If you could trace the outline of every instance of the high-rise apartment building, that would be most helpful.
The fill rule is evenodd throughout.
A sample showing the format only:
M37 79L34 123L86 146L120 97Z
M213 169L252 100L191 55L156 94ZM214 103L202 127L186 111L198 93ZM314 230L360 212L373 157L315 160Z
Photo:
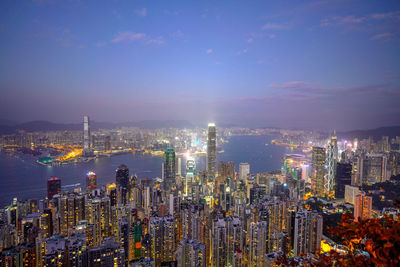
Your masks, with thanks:
M372 204L372 197L370 196L366 196L365 192L361 192L355 197L354 210L354 215L355 221L362 220L370 219L371 218Z
M197 240L183 238L178 245L177 251L175 252L175 256L177 263L177 267L189 267L193 266L200 267L206 267L206 246Z
M317 212L305 210L299 210L296 214L294 225L293 250L295 256L298 256L303 253L306 254L315 252L320 249L321 245L322 233L323 221L322 216L317 214Z
M265 266L265 259L266 249L267 239L266 241L267 235L267 223L264 221L260 221L258 222L253 222L250 224L249 245L249 258L248 260L249 266L255 266L260 267Z

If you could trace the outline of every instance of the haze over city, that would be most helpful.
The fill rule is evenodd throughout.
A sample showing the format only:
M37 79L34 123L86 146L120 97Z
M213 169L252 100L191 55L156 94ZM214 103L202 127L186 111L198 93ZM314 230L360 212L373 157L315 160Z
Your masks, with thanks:
M61 123L80 122L83 114L89 114L93 120L116 122L147 120L187 120L197 124L213 121L220 123L232 123L249 127L290 127L332 130L363 129L400 124L400 52L400 3L396 1L253 1L203 1L199 2L185 1L37 1L1 1L0 6L0 91L0 118L20 122L36 120L47 120Z

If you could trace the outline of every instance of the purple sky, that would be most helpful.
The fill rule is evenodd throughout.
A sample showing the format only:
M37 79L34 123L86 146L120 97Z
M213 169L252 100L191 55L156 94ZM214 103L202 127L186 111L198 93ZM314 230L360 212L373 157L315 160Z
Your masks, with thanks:
M46 120L57 122L80 122L85 114L97 121L134 121L150 119L184 119L198 124L210 121L239 124L245 126L268 126L347 130L400 124L400 1L355 1L351 0L283 1L54 1L49 0L21 1L4 0L0 2L0 118L17 121Z

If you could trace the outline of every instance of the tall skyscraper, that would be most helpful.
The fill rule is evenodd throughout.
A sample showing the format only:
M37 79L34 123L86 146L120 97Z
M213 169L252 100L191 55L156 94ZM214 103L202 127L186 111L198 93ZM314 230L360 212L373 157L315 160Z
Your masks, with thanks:
M245 180L250 173L250 167L249 163L240 163L239 166L239 179L244 180Z
M349 163L337 163L335 183L335 197L338 198L344 198L345 196L345 186L347 185L351 185L352 171L352 165Z
M166 262L172 261L174 256L175 248L175 231L174 216L168 217L154 217L150 219L149 224L149 233L151 237L151 256L155 262L155 266L160 266L161 263Z
M175 253L175 259L176 257L178 267L188 267L192 266L201 267L206 267L206 246L197 240L183 238L178 245L177 251Z
M213 182L215 180L216 172L216 127L214 123L209 123L208 125L208 129L207 150L207 164L208 180Z
M176 169L175 162L176 164L175 152L173 148L170 147L165 150L164 157L164 187L166 190L170 190L172 186L175 182L176 174Z
M316 212L312 212L307 210L299 210L296 214L294 225L294 236L293 251L295 256L298 256L303 253L311 253L315 252L320 249L321 244L322 234L323 220L321 215Z
M194 178L195 180L195 167L196 169L195 161L193 160L187 160L186 169L185 185L184 196L187 197L192 197Z
M314 188L314 191L315 195L320 196L325 196L324 186L325 168L325 149L321 147L313 147L312 150L312 175L313 179L312 183Z
M126 204L128 199L129 185L129 170L126 165L121 164L117 169L116 172L116 180L117 190L119 193L119 197L120 203L122 203Z
M87 173L86 178L86 186L87 190L95 189L97 186L97 175L93 172L91 171Z
M267 224L264 220L256 223L252 222L250 225L249 248L249 266L255 266L260 267L265 266L265 259L266 247L267 241L266 243L267 231Z
M181 162L182 164L182 159L183 158L179 157L177 159L177 175L180 176L182 175L182 167Z
M84 132L84 142L83 149L85 150L89 150L90 148L91 141L90 138L90 125L89 116L84 116L83 128Z
M56 177L50 177L47 181L47 191L48 199L50 200L52 199L54 195L59 194L61 191L61 179L60 179Z
M371 218L372 204L372 197L368 196L366 196L364 192L360 192L355 198L354 209L354 215L355 221L361 220L365 220Z
M328 163L328 170L327 179L326 179L324 188L326 193L329 194L334 190L334 186L336 173L336 169L338 153L337 140L336 134L334 132L334 134L331 138L331 140L328 147L328 155L327 159Z
M220 161L218 165L218 176L224 180L225 179L230 178L234 179L235 177L235 163L233 162L226 162Z

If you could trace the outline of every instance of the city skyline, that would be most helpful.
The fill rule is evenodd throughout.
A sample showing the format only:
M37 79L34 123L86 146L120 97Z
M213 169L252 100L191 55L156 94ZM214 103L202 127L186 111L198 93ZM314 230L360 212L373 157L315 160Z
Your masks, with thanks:
M0 86L2 93L0 104L1 119L20 121L45 120L68 123L80 121L82 114L87 114L95 121L186 120L201 124L213 121L217 123L233 123L248 127L271 127L336 130L364 129L400 124L400 108L396 103L400 97L399 44L400 4L396 1L338 1L282 2L276 3L257 1L251 4L235 2L231 4L210 2L192 3L182 1L172 2L123 2L95 4L76 1L63 2L51 1L14 2L5 0L1 5L2 15L0 21L0 49L3 59L0 64Z

